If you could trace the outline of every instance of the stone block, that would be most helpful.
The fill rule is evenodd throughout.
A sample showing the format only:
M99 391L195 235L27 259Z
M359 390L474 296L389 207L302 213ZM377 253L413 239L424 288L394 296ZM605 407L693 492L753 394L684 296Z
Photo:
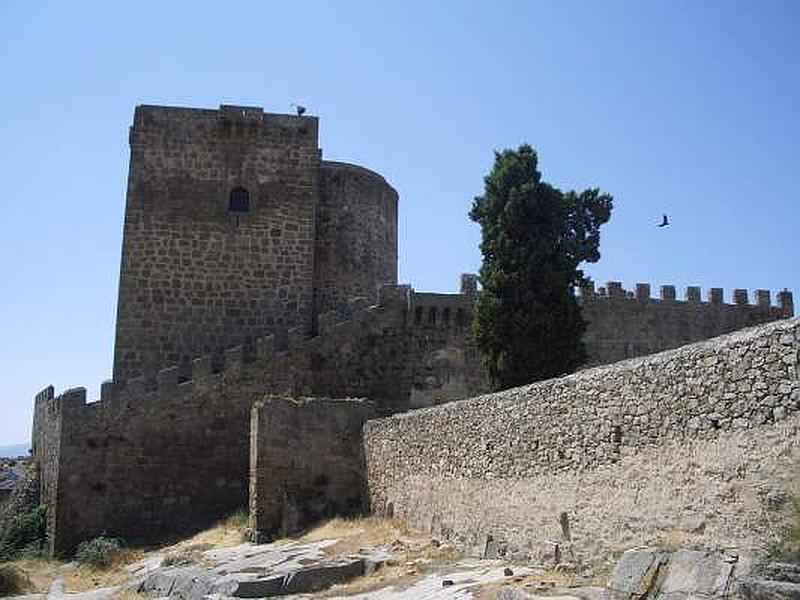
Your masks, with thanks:
M612 590L640 598L645 596L652 587L659 569L664 559L662 551L653 548L635 549L625 552L617 563L606 586Z
M731 582L734 565L730 558L724 555L702 551L686 549L679 549L673 553L670 558L665 578L661 584L659 591L659 597L664 598L697 596L715 598L723 598Z

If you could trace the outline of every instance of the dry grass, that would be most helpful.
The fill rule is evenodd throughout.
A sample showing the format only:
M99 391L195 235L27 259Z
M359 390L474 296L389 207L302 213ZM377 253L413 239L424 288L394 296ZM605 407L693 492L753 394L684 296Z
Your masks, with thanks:
M0 597L13 595L17 595L33 591L33 584L26 574L17 567L7 563L5 564L0 564Z
M131 576L125 567L146 557L147 553L143 551L124 548L114 553L112 563L105 567L98 567L80 564L63 573L65 591L72 592L80 592L96 588L116 586L126 582Z
M339 539L338 543L328 549L328 553L335 555L342 555L357 552L360 548L382 545L388 545L396 540L411 538L420 538L419 534L414 533L399 521L374 517L350 519L336 518L326 522L309 531L298 539L308 542L329 539Z
M63 566L60 562L53 560L48 560L41 558L25 558L9 562L4 565L17 571L23 575L28 583L28 587L27 591L33 593L43 593L47 592L50 586L59 574L59 569Z
M29 558L17 560L7 564L24 575L29 582L29 591L35 593L46 593L54 581L59 577L63 577L65 592L80 592L101 587L109 587L123 583L131 577L124 567L143 558L146 554L141 551L124 549L114 554L114 562L109 566L102 568L38 558Z
M220 548L237 546L247 541L245 532L248 524L247 512L237 511L210 528L200 532L191 537L166 547L161 548L159 552L178 555L183 554L196 555L200 552L213 548Z
M356 553L365 548L383 547L392 552L394 558L374 573L331 588L325 592L318 593L318 597L322 598L344 594L366 593L390 585L400 589L409 586L435 567L452 563L463 555L452 545L440 545L428 536L408 528L405 524L397 520L368 517L357 519L333 519L310 531L300 538L301 541L316 541L326 539L338 539L337 543L324 550L330 556L342 556Z
M150 597L144 594L135 591L130 589L122 589L113 595L109 600L150 600Z
M81 592L96 588L109 587L124 583L132 577L125 567L155 553L159 554L166 553L165 561L174 564L185 562L201 562L201 551L216 547L228 547L240 544L244 541L244 531L247 524L247 513L237 512L221 521L213 527L187 539L170 546L149 551L124 548L114 553L113 563L103 568L38 558L27 558L14 561L6 564L26 579L26 591L33 593L46 593L54 581L59 577L63 577L65 592ZM133 592L123 591L120 600L135 600Z
M672 552L680 548L686 544L687 536L686 532L675 530L667 530L658 536L654 543L660 549L667 552Z
M462 556L454 546L437 544L428 536L410 529L399 521L369 517L361 519L333 519L306 533L298 539L307 542L337 538L337 543L325 549L328 556L342 556L356 553L365 548L383 547L392 552L395 558L375 573L333 588L319 597L337 594L366 592L389 585L406 587L437 566L451 564ZM240 545L245 539L246 515L238 513L223 520L213 527L172 545L148 551L124 549L116 553L114 563L104 568L38 559L17 560L12 564L30 583L27 591L45 593L57 577L63 577L66 592L76 592L124 584L131 576L124 566L156 554L165 554L164 564L180 564L188 562L205 562L201 552L208 549ZM141 595L129 590L121 590L113 600L142 600Z
M442 545L433 541L429 536L409 528L399 520L374 517L353 519L333 519L309 531L299 539L303 541L316 541L326 539L338 539L337 543L327 548L325 553L331 556L340 556L357 553L363 548L383 547L407 561L420 560L436 564L453 562L462 555L453 545Z
M512 576L505 580L483 585L476 593L475 600L495 600L500 589L509 585L520 588L531 594L538 596L561 595L569 594L568 589L585 583L574 574L561 570L553 569L545 572L524 576Z

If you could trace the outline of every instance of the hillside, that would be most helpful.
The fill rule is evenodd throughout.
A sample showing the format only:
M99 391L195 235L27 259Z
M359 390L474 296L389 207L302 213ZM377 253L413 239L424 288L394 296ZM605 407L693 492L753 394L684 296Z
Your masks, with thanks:
M30 444L26 443L17 444L7 445L0 446L0 458L15 458L24 456L28 457Z

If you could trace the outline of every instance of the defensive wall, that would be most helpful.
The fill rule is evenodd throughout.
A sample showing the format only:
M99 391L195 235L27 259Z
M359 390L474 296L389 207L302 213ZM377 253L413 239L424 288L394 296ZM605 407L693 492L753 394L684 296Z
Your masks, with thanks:
M762 551L780 535L790 495L798 489L797 461L800 457L800 381L798 377L800 319L793 317L688 346L497 393L369 421L363 431L370 503L375 514L390 514L486 556L501 554L537 561L593 562L616 551L682 535L693 544Z
M266 395L349 397L369 397L378 415L407 410L411 401L432 403L480 393L482 381L462 374L479 372L477 364L464 364L471 304L465 295L435 296L414 293L410 286L383 286L376 306L362 298L352 301L346 314L331 311L319 316L314 336L306 336L299 326L284 334L261 337L252 345L229 348L220 361L212 355L193 360L191 376L185 379L177 366L161 370L154 381L144 377L122 382L108 382L101 387L101 400L86 404L86 389L80 388L55 396L52 386L37 395L33 430L34 454L41 463L42 501L47 507L50 550L57 554L69 552L78 542L104 532L133 541L149 541L161 533L173 534L201 527L233 510L247 505L251 406ZM414 316L420 306L427 313L443 305L453 310L453 319L435 318L417 322ZM461 362L451 365L446 357L455 355Z
M309 336L301 325L218 353L194 359L189 375L178 366L162 369L155 378L142 377L104 383L100 401L86 404L85 389L70 390L56 397L51 387L37 396L34 425L34 451L42 466L42 499L47 506L51 549L57 553L67 552L82 540L102 532L112 532L132 541L152 539L155 531L174 533L202 526L247 503L251 450L249 442L252 404L269 394L299 397L368 398L378 416L470 397L487 389L479 367L479 357L470 334L472 305L477 291L476 277L464 275L460 294L416 293L408 286L383 286L376 305L359 297L340 310L319 315ZM311 490L323 494L317 508L277 515L264 508L260 515L270 515L271 525L254 524L254 531L290 530L294 519L304 524L310 516L346 506L338 488ZM618 305L644 311L667 310L676 324L686 322L680 311L694 314L699 309L692 301L665 305L632 298L609 299L600 294L583 305L606 303L608 313ZM781 317L791 305L791 295L782 294L782 307L739 305L715 308L748 319ZM295 490L309 491L298 483ZM674 343L678 336L662 343Z
M51 386L37 395L33 431L34 453L41 466L41 497L47 507L50 550L67 553L81 540L103 532L135 540L197 528L246 503L248 473L253 469L257 532L285 531L316 515L348 510L357 503L349 492L359 472L347 466L333 478L307 480L292 463L312 464L322 451L341 457L337 463L353 466L353 424L366 417L366 403L313 400L294 405L273 399L251 412L252 405L270 395L325 398L366 398L379 417L468 397L487 390L470 330L477 278L463 275L461 294L416 293L408 286L397 286L397 192L378 174L359 166L322 160L316 117L268 114L260 108L224 105L214 110L139 105L130 132L131 153L124 226L113 379L102 386L100 401L88 403L82 387L56 396ZM584 289L580 301L588 326L585 339L591 365L670 348L794 313L791 294L783 291L772 308L768 291L758 290L756 305L749 305L746 291L734 291L734 305L725 304L721 291L713 288L708 302L701 302L698 288L688 288L686 301L676 300L674 287L664 286L660 300L650 298L649 287L640 283L633 294L614 281L602 290ZM322 439L289 453L270 444L270 436L296 447L288 433L291 424L300 440ZM273 467L286 474L283 487L259 483ZM296 499L279 510L275 493ZM443 439L453 439L446 423L442 423ZM310 414L320 427L302 420Z
M588 324L584 337L588 358L588 365L608 364L629 358L650 354L704 340L740 329L794 315L792 292L785 290L777 294L777 306L772 305L770 291L761 289L754 291L754 303L750 303L748 289L735 289L732 294L733 303L726 303L723 288L709 288L706 301L701 301L701 287L691 286L686 288L684 299L678 299L674 285L662 285L659 298L651 297L651 284L637 283L634 291L625 290L620 282L610 282L596 290L590 281L587 286L579 290L582 315Z
M365 421L375 416L375 406L365 399L344 399L312 398L296 399L271 397L255 403L251 412L250 435L250 476L249 513L251 537L254 541L267 540L296 533L306 527L325 518L359 515L366 511L365 476L361 431Z

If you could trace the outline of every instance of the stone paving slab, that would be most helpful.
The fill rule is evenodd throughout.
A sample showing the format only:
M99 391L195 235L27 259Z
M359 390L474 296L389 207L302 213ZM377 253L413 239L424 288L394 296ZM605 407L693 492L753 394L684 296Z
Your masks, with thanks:
M464 559L437 572L429 574L410 584L406 582L393 584L389 583L381 589L348 595L332 596L332 600L466 600L474 598L482 586L510 579L505 573L508 563L494 560ZM534 569L525 567L514 567L514 576L526 576L535 573ZM306 600L315 597L308 594L286 596L287 600ZM449 581L453 583L445 586L444 581Z

